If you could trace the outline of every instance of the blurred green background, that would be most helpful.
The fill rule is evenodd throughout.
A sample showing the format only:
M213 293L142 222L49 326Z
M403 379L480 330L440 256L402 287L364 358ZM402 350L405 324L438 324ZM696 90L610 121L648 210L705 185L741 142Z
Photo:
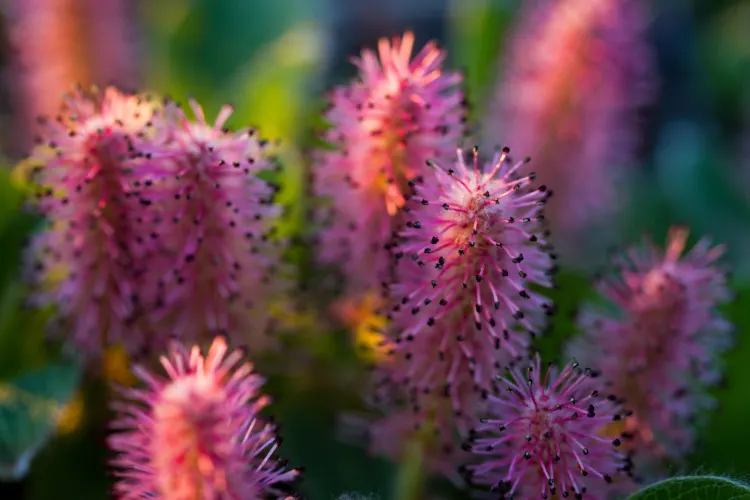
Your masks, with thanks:
M288 236L301 236L308 203L305 171L328 87L355 74L347 59L380 38L414 29L419 45L434 37L449 50L449 65L464 70L474 125L480 122L484 103L498 76L499 61L520 2L507 0L381 0L376 3L353 0L143 0L128 2L115 19L129 35L118 41L79 35L89 44L122 44L135 62L125 75L114 70L105 79L184 100L195 95L212 117L225 101L236 105L231 126L258 125L266 137L282 139L282 201L290 207L284 229ZM647 34L658 61L661 97L645 119L640 166L627 188L635 197L619 217L622 229L618 243L636 242L646 231L662 242L671 223L689 224L694 238L707 233L730 247L724 263L733 270L732 285L738 297L725 310L738 329L737 346L727 356L726 385L716 391L720 404L701 432L700 447L679 472L707 472L750 477L750 389L745 385L750 376L750 207L750 0L662 0L650 3L652 19ZM23 157L30 139L21 125L27 114L17 58L28 48L15 30L25 14L22 1L8 2L0 25L2 77L0 84L1 142L8 168L0 168L0 473L0 499L108 499L105 441L107 419L105 382L84 377L77 366L63 360L44 339L45 314L25 308L20 259L24 241L39 221L20 210L23 195L10 167ZM320 331L327 322L314 317L303 324L303 343L261 364L271 380L267 389L277 400L271 410L283 424L283 456L307 469L301 492L307 498L328 499L350 491L389 496L395 466L369 457L360 447L337 440L336 421L341 411L362 408L362 363L344 331ZM571 317L581 300L591 295L588 277L599 269L563 269L555 295L560 311L541 348L554 353L575 328ZM34 1L38 8L75 5L82 24L98 22L96 17L86 18L87 1ZM114 355L107 366L112 379L127 380L125 364ZM303 266L310 265L305 246L299 244L290 257ZM90 66L83 74L97 75L86 51L67 55ZM444 496L457 496L447 485L437 485Z

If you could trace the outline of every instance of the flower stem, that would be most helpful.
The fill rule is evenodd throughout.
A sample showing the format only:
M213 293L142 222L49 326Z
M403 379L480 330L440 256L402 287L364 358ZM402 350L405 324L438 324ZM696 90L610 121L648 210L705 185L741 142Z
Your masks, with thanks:
M424 485L423 462L423 443L419 436L415 436L406 444L403 457L399 467L395 481L395 487L393 497L394 500L418 500L421 498Z

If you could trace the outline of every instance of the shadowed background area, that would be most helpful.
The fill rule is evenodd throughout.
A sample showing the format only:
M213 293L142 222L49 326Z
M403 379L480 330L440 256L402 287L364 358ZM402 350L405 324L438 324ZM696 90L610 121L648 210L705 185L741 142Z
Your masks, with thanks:
M364 408L365 358L351 332L332 326L328 311L313 313L318 278L305 229L308 224L310 151L318 146L329 89L357 74L349 59L383 38L414 31L417 49L432 38L448 52L447 67L464 72L470 120L463 146L507 144L538 163L537 174L557 191L551 219L561 230L553 236L560 253L559 287L550 293L559 310L538 346L549 358L564 361L562 346L576 331L575 315L583 301L593 296L591 277L607 269L608 250L638 242L645 233L662 245L671 225L689 226L691 244L704 235L728 247L721 264L732 270L730 285L735 297L723 310L737 329L736 344L725 356L724 382L714 390L719 407L700 418L696 450L672 473L715 472L741 478L750 471L750 393L745 385L750 373L750 195L750 0L668 0L635 2L609 19L626 27L641 23L636 42L618 34L619 53L597 53L598 32L577 43L563 25L546 47L525 47L541 40L519 0L156 0L5 0L0 11L0 363L0 499L109 499L107 435L109 383L133 384L126 356L114 348L102 359L103 378L67 365L60 355L60 346L44 337L48 313L28 306L21 260L28 237L39 227L40 219L22 210L24 186L16 167L35 145L39 115L56 116L61 95L77 83L119 86L126 91L146 91L184 103L193 95L213 118L224 103L234 104L230 127L258 126L264 136L286 144L280 196L287 209L281 233L293 239L288 259L300 267L303 307L288 318L288 328L302 333L283 339L290 346L256 362L269 381L266 391L274 397L271 411L281 424L283 457L306 468L300 492L304 498L329 499L351 491L388 497L397 465L371 455L339 429L339 415ZM591 48L591 58L564 67L560 86L581 84L592 91L577 102L552 96L555 83L536 81L527 63L566 57L582 48ZM549 112L557 128L542 146L529 138L540 130L528 131ZM433 498L465 498L447 480L430 486ZM599 141L586 151L579 145L588 139ZM545 108L529 111L525 99ZM630 15L636 6L641 18Z

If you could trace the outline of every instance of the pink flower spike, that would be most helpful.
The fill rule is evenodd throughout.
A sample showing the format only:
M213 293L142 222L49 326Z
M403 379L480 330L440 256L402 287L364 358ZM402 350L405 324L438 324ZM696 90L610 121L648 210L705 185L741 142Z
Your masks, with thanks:
M389 277L389 254L383 250L391 244L393 230L398 227L401 210L409 191L407 181L426 173L425 160L432 158L440 161L447 160L464 132L463 96L456 86L461 82L461 75L440 69L446 54L430 42L412 59L414 35L408 32L399 38L379 40L378 54L366 49L354 63L359 69L360 79L347 86L334 89L326 118L331 126L323 138L336 150L320 151L316 161L314 185L317 196L329 199L330 205L317 215L328 225L322 232L320 258L323 263L341 265L350 292L361 293L377 287Z
M692 449L695 436L694 419L714 406L714 400L708 393L708 388L720 381L721 367L720 355L732 344L732 326L717 312L717 306L731 299L725 276L713 263L723 254L723 246L712 247L708 239L702 239L688 252L684 254L688 233L684 228L672 228L669 233L665 250L649 242L641 247L631 249L616 260L620 272L599 282L599 291L616 309L612 311L591 304L583 310L579 322L584 335L571 343L567 352L586 362L596 361L613 392L626 399L634 413L624 421L624 430L634 437L625 444L646 451L642 459L681 458Z
M599 229L625 200L619 184L636 158L639 139L639 113L653 102L657 89L655 60L646 38L648 15L643 0L532 0L524 2L508 55L501 68L503 75L485 125L490 140L499 137L534 157L538 173L556 194L549 207L550 223L556 237L579 256L588 247L575 238L594 225Z
M253 373L251 363L240 363L244 353L237 350L230 353L224 338L216 337L205 357L197 346L188 351L182 344L173 343L169 356L160 358L167 378L158 378L139 366L135 372L146 385L145 389L124 389L122 395L130 401L115 404L114 409L120 415L111 426L117 431L108 438L109 446L119 455L113 461L118 479L115 486L116 497L123 500L150 498L162 498L172 500L205 500L258 499L269 493L280 495L279 486L298 477L299 470L287 470L284 464L272 458L279 444L273 426L262 423L257 414L269 404L269 398L258 393L265 380Z
M44 231L34 238L30 253L32 279L39 285L32 301L37 306L57 305L60 332L70 335L70 341L87 356L99 356L106 345L121 343L131 354L155 340L138 320L139 307L143 300L140 284L145 268L143 258L149 248L137 218L143 213L132 186L153 162L137 154L142 148L159 151L165 146L154 139L153 124L161 120L157 103L140 96L123 94L111 86L102 92L96 88L86 91L79 89L64 99L60 115L54 120L41 120L44 141L33 152L28 161L33 167L31 180L40 190L36 207L49 222Z
M163 324L170 334L193 341L208 335L225 334L238 341L252 345L254 354L271 344L272 306L276 300L283 300L285 290L291 283L282 264L283 243L273 237L273 224L281 209L273 202L275 188L257 176L260 171L272 168L265 141L260 139L254 128L233 132L223 128L232 111L231 106L224 106L213 124L207 122L200 104L191 99L189 103L196 120L191 122L182 110L172 103L165 110L171 120L163 134L168 138L169 149L139 193L150 202L152 213L149 224L156 239L158 265L153 270L152 295L156 297L150 311L154 324Z
M620 438L604 437L608 424L621 419L621 409L616 401L601 394L588 369L582 371L577 363L568 364L559 375L551 363L543 374L540 359L537 354L533 361L522 369L517 366L510 370L510 378L500 379L505 387L498 394L489 396L490 418L481 419L481 423L472 433L470 449L482 460L481 464L468 466L465 471L477 484L488 485L511 497L547 499L559 492L564 496L571 494L576 498L586 497L608 483L612 483L623 472L630 474L631 463L617 450L621 443ZM607 494L597 495L593 498L605 498Z
M397 364L388 377L409 387L423 398L433 398L438 391L451 399L454 413L471 423L477 396L491 390L496 369L528 351L530 333L540 332L553 308L550 301L528 288L533 284L549 288L554 267L541 225L543 204L548 195L544 186L532 187L534 175L519 175L528 160L512 163L508 158L509 149L504 148L483 171L478 164L478 150L474 148L473 169L466 166L462 152L457 150L457 163L447 170L434 166L434 173L422 182L413 182L415 190L405 209L407 220L395 253L397 279L391 288L392 303L390 333L397 338L396 349Z

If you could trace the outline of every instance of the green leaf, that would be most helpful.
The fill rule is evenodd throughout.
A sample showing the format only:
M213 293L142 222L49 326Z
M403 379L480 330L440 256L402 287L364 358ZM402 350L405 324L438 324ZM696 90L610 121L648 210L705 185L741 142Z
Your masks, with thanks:
M398 470L394 483L394 492L393 496L394 500L414 500L421 497L425 479L424 470L424 447L419 439L412 439L405 447L405 453Z
M78 500L97 500L111 497L112 485L111 469L103 466L112 456L104 441L111 430L108 425L112 416L108 405L111 386L103 379L90 377L84 380L76 392L72 404L77 406L69 416L73 421L63 422L62 427L35 458L30 473L24 482L25 486L23 498L27 500L41 500L74 498ZM61 496L61 492L70 493Z
M2 291L10 280L17 277L24 240L33 230L39 222L39 218L32 214L21 210L21 205L24 195L13 183L13 175L12 170L5 168L0 162L0 241L2 245L0 264L0 297L2 297Z
M0 479L9 480L19 480L28 473L31 461L51 436L59 415L71 398L79 382L80 372L78 364L60 362L21 375L7 382L0 384Z
M160 2L145 0L141 1L141 22L144 27L144 36L148 49L145 53L145 67L146 86L175 98L183 97L189 94L189 87L180 73L179 61L174 61L171 57L172 42L178 29L182 26L190 12L194 2L187 0L167 0Z
M14 183L13 174L10 170L0 167L0 241L2 245L0 264L0 378L11 376L24 370L40 366L46 361L45 348L43 344L44 326L47 316L45 311L33 311L24 307L27 293L26 286L20 282L21 258L24 247L24 241L40 222L40 218L32 214L19 210L24 195Z
M322 27L313 23L300 23L292 27L272 42L261 48L249 62L225 88L225 94L235 96L235 111L229 122L236 126L257 125L264 137L282 141L278 151L279 161L282 167L279 177L274 180L282 187L276 201L285 208L285 214L278 228L278 235L283 238L292 238L300 234L304 227L307 208L305 163L301 152L297 146L306 130L317 104L314 96L318 89L318 69L323 61L327 39ZM289 257L299 264L305 259L299 248L298 253Z
M170 95L177 100L183 100L188 94L195 95L210 115L224 102L232 99L233 95L222 92L225 82L232 79L239 68L265 46L294 24L314 17L318 9L322 9L321 0L282 0L275 2L238 2L234 0L165 0L158 2L143 1L143 15L148 41L147 82L153 89Z
M746 500L750 500L750 488L746 485L737 481L715 476L697 476L693 477L680 477L668 479L649 486L630 496L630 500Z
M12 186L12 170L8 168L4 164L0 163L0 234L3 231L19 208L22 198L21 193Z
M45 333L45 327L49 318L49 311L32 309L24 306L27 294L26 288L18 282L12 282L0 293L0 379L10 377L26 370L42 366L48 359L48 351L44 343Z
M741 288L735 288L735 299L724 307L727 319L736 327L737 346L723 357L726 364L725 378L727 383L714 392L719 404L716 411L711 412L708 426L701 430L699 444L696 451L687 465L695 470L699 468L732 472L743 472L750 471L750 456L744 446L738 446L738 436L743 436L747 427L748 392L745 382L750 376L750 343L746 339L750 338L750 288L746 285Z
M224 95L234 96L235 110L229 122L241 126L252 124L260 126L262 135L285 141L296 139L307 124L300 120L305 118L311 104L315 102L313 98L318 70L323 61L327 37L323 27L315 23L299 23L290 27L269 43L260 47L246 65L241 66L229 83L222 86Z
M498 60L506 40L505 35L515 12L516 1L480 0L453 0L450 5L450 56L452 65L465 68L465 86L470 103L483 103L488 96L488 91L495 81L500 67ZM475 111L479 113L486 110L486 106L476 106ZM482 118L477 115L474 119Z

